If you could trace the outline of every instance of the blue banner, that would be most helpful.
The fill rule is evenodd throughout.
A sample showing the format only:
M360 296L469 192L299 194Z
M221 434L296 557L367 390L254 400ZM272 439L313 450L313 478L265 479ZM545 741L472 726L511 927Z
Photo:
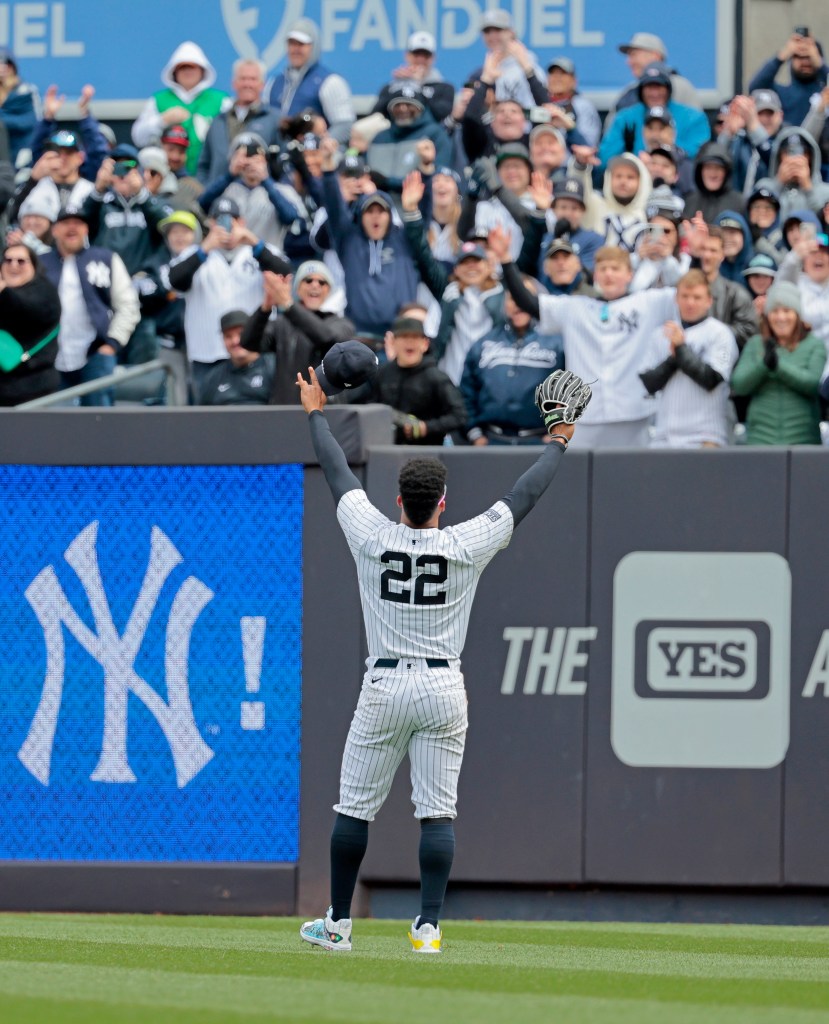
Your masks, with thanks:
M298 855L301 651L303 471L301 466L117 467L0 466L0 816L0 860L296 862Z
M575 61L581 91L600 97L617 91L631 78L618 46L643 29L660 36L667 45L670 62L696 85L709 101L731 94L734 50L733 0L701 0L687 4L640 0L635 4L620 4L612 0L511 0L497 5L486 0L276 0L270 3L242 0L143 0L139 10L93 0L70 0L64 3L0 3L0 44L12 47L24 77L44 89L53 82L69 99L77 99L85 82L95 85L98 101L142 101L161 87L160 73L178 43L190 38L202 46L218 73L218 86L228 88L232 63L240 56L261 58L271 72L283 62L287 29L299 16L309 17L319 25L323 63L347 78L355 95L375 95L399 65L409 32L424 29L434 34L438 44L437 67L458 88L470 72L481 66L485 53L478 25L481 12L496 5L511 10L519 37L536 54L544 68L552 56L565 54Z

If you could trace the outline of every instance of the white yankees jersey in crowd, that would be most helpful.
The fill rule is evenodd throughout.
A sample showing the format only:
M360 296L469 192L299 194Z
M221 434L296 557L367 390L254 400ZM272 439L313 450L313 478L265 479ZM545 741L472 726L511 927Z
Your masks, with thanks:
M729 443L733 417L729 396L728 381L739 354L734 335L730 328L711 316L704 320L684 329L685 344L701 359L720 374L724 380L709 392L679 369L673 375L656 397L656 414L654 435L651 442L653 447L676 447L695 448L707 443L725 446ZM656 360L661 361L670 356L670 343L661 331L661 344Z
M581 296L539 295L539 329L547 334L561 333L564 341L565 366L584 380L592 383L592 399L580 422L586 425L646 419L654 408L638 375L654 364L654 336L666 321L677 319L674 288L666 288L632 294L610 301Z
M337 516L355 560L370 658L432 658L458 661L464 645L474 596L480 575L494 555L508 544L513 532L513 516L508 506L500 500L482 514L459 525L441 529L415 529L390 520L371 504L363 490L352 490L343 495L337 507Z
M264 296L262 272L251 246L246 244L229 251L212 249L194 275L191 287L185 294L185 330L188 359L209 364L228 357L220 326L221 316L237 308L251 314L261 303ZM170 287L169 269L188 259L198 248L194 246L185 250L162 269L161 278L166 287Z

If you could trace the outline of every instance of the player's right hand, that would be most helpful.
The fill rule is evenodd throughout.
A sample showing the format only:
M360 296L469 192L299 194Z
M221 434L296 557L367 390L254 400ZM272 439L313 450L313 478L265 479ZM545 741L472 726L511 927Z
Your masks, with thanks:
M320 386L314 368L308 367L310 383L305 381L301 373L297 374L297 385L300 389L300 396L302 405L306 412L310 414L314 411L322 411L327 401L327 397Z

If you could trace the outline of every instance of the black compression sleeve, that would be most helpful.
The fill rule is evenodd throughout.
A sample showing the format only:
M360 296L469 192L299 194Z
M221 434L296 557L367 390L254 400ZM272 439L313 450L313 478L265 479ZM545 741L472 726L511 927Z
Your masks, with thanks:
M723 381L722 375L691 350L686 344L678 345L675 353L678 366L683 372L706 391L711 391Z
M503 500L510 508L516 527L535 505L554 478L566 448L564 444L553 441L545 445L545 449L533 465L518 479L510 492Z
M321 411L315 411L310 414L309 423L313 445L326 479L335 501L338 504L343 495L351 490L362 489L362 485L349 467L341 447L331 433L329 425Z

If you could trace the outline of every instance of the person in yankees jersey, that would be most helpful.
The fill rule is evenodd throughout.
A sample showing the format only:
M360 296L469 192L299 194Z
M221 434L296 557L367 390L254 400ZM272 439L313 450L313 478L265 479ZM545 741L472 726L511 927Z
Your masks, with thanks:
M331 905L324 917L304 924L299 931L303 940L329 950L352 950L351 901L368 839L368 828L387 796L395 773L405 754L409 754L416 817L420 820L421 909L408 934L415 953L440 953L442 938L439 919L454 854L457 786L467 727L467 702L460 662L478 578L495 554L508 545L514 529L530 511L553 480L575 425L557 422L551 442L505 497L471 520L440 530L439 521L446 504L446 467L434 457L408 460L399 474L400 523L395 523L372 505L323 416L326 396L313 369L309 368L310 381L297 377L314 447L337 506L337 517L356 563L369 655L361 692L347 739L341 769L340 792L331 839Z

